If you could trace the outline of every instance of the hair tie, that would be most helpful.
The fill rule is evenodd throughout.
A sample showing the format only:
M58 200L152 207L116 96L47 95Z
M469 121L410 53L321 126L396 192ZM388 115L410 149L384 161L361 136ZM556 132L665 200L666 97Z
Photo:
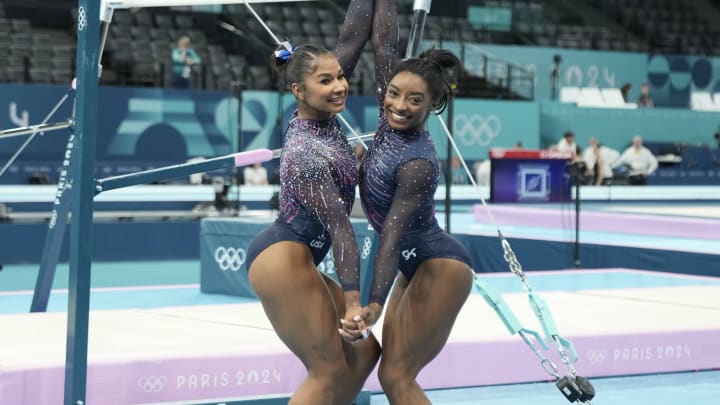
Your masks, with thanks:
M298 48L296 47L291 46L289 42L285 41L281 43L285 48L285 49L278 50L274 52L275 57L280 60L287 62L292 55Z

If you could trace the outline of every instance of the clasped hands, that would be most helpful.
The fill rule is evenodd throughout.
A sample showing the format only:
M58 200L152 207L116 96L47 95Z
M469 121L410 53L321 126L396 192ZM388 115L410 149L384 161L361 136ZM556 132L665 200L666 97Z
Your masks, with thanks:
M382 312L383 307L379 303L372 302L367 307L362 307L358 304L347 305L345 317L340 320L341 327L338 331L344 340L352 344L358 344L369 337L372 328L378 320Z

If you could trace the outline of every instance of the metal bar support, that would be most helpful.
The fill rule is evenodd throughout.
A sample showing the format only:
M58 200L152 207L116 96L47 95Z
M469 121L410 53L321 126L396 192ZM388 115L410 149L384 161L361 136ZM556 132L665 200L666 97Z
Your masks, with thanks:
M98 193L124 187L142 184L147 184L152 182L185 176L192 174L210 171L225 168L242 166L255 163L259 163L271 160L274 156L274 152L268 149L260 149L251 151L237 153L197 162L185 163L144 171L102 179L97 181L95 192Z
M7 138L37 133L48 132L54 130L62 129L71 127L73 125L72 120L65 121L53 123L39 124L22 127L11 129L4 130L0 131L0 138Z
M89 309L92 248L92 233L95 157L97 123L99 39L99 2L95 0L78 0L77 50L76 57L77 74L76 105L77 110L76 129L78 154L71 164L71 176L74 181L71 192L72 200L72 222L70 241L70 261L64 397L64 405L84 405L86 401Z
M406 58L408 58L416 56L422 37L427 14L429 14L431 5L431 0L415 0L413 6L413 18L406 51Z
M73 152L76 147L75 137L72 133L68 140L62 168L58 181L57 189L53 203L53 207L46 236L30 310L32 312L46 312L51 290L65 235L71 203L71 195L65 191L72 189L72 180L69 175Z

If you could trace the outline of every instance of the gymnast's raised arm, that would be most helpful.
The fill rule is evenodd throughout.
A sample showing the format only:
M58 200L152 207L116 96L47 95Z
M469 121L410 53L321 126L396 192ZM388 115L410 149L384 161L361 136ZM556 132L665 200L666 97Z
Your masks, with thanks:
M365 45L370 38L372 26L372 19L374 8L374 0L351 0L347 10L343 24L341 28L336 46L335 53L347 78L351 77L359 60Z

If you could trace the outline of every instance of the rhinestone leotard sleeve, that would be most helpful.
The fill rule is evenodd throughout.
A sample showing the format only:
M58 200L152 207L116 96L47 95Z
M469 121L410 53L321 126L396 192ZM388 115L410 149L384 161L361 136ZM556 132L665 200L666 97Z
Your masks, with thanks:
M332 241L333 254L337 274L344 291L359 290L359 254L349 216L355 197L355 188L357 184L357 171L355 158L336 120L321 122L293 118L288 127L280 165L281 191L279 219L288 222L299 216L314 219L321 222L325 231L329 233Z

